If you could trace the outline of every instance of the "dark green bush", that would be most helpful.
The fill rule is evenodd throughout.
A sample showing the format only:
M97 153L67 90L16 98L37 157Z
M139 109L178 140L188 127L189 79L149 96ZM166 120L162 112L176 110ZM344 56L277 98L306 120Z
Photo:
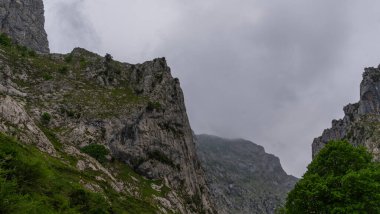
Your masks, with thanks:
M0 45L7 47L11 46L12 45L12 41L6 34L2 33L0 35Z
M48 80L54 79L53 78L53 76L52 75L48 73L44 73L43 75L43 79L47 81Z
M147 111L151 112L155 110L158 111L162 109L162 107L160 103L156 101L149 101L147 106L146 109Z
M105 59L106 63L110 63L112 61L113 57L108 53L105 55Z
M28 53L30 57L36 57L37 55L36 51L32 50L29 50Z
M67 74L69 69L68 66L61 66L63 67L59 68L59 73L63 74Z
M42 124L46 125L50 123L49 122L51 121L51 115L49 113L45 112L41 115L41 120Z
M65 56L64 61L67 63L71 63L73 60L73 54L67 54L69 55Z
M86 146L81 149L82 152L87 154L99 161L100 163L104 163L107 161L106 157L109 153L109 152L105 147L105 146L98 144L91 144Z

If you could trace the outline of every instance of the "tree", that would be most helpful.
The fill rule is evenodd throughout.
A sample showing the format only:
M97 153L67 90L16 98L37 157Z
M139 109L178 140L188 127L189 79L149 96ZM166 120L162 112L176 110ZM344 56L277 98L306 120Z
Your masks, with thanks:
M105 55L105 59L106 63L110 63L112 61L113 57L108 53Z
M282 211L284 213L365 213L380 213L380 164L372 162L372 155L363 147L354 147L346 141L330 141L320 152L308 167L308 169L301 180L297 183L295 187L288 195L287 201Z

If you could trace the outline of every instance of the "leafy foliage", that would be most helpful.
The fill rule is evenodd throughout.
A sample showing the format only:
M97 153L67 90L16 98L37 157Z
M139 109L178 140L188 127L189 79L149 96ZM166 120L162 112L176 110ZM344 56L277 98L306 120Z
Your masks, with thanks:
M308 167L308 170L300 181L296 185L294 189L289 193L285 207L281 212L284 213L380 213L380 164L371 162L372 158L365 148L361 147L354 147L346 141L331 141L320 152Z
M6 34L2 33L0 35L0 45L7 47L12 45L12 41Z
M45 112L41 115L41 122L45 125L46 125L50 122L51 118L51 115L49 113Z
M106 155L110 154L109 153L109 152L103 145L97 144L91 144L86 146L81 149L82 152L87 154L99 161L101 163L105 163L107 159L106 160Z

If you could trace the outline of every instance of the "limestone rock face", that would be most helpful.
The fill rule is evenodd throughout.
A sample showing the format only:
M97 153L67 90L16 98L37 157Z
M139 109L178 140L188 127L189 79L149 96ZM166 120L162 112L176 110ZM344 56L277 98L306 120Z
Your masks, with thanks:
M205 170L207 179L218 213L223 214L252 214L275 213L275 209L284 203L287 194L293 187L298 179L287 174L282 168L279 160L276 156L266 153L263 147L246 140L240 139L230 140L208 135L197 135L197 150L201 163Z
M131 64L118 62L109 57L103 57L80 48L76 48L69 54L39 54L30 56L20 55L15 57L2 50L0 45L0 62L1 66L0 81L0 131L19 138L23 142L37 145L43 151L54 153L58 147L62 156L79 153L70 151L77 150L89 144L102 144L110 151L111 159L123 162L139 174L152 181L162 181L165 188L172 190L164 195L151 196L166 209L178 213L214 213L203 171L196 153L194 139L187 115L182 91L178 79L172 77L171 72L164 58L160 58L140 64ZM84 168L86 161L77 163L79 170ZM59 147L52 146L53 141L56 145L63 144ZM47 120L43 115L50 115ZM98 189L92 186L88 189Z
M314 139L312 146L312 153L313 157L331 140L336 140L347 139L352 144L356 146L360 145L366 147L374 156L375 160L380 160L380 84L380 68L366 68L363 74L363 79L360 85L360 102L353 104L349 104L343 108L345 115L343 119L337 120L333 120L332 127L323 131L322 136Z
M36 51L44 53L48 53L49 49L47 35L44 28L44 24L45 20L44 15L44 6L42 0L0 0L0 32L6 33L9 36L16 42L21 45L26 46Z

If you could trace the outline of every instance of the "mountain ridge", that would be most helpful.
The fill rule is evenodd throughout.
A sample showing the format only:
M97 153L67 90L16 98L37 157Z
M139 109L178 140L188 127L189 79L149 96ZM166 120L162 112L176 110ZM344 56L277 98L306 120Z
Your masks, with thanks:
M241 139L226 139L211 135L197 135L197 151L203 167L205 168L206 175L206 179L209 184L211 192L215 202L218 213L274 213L276 208L280 207L285 200L287 192L291 190L298 179L296 177L289 175L282 169L279 158L271 154L266 153L264 147L247 140Z

